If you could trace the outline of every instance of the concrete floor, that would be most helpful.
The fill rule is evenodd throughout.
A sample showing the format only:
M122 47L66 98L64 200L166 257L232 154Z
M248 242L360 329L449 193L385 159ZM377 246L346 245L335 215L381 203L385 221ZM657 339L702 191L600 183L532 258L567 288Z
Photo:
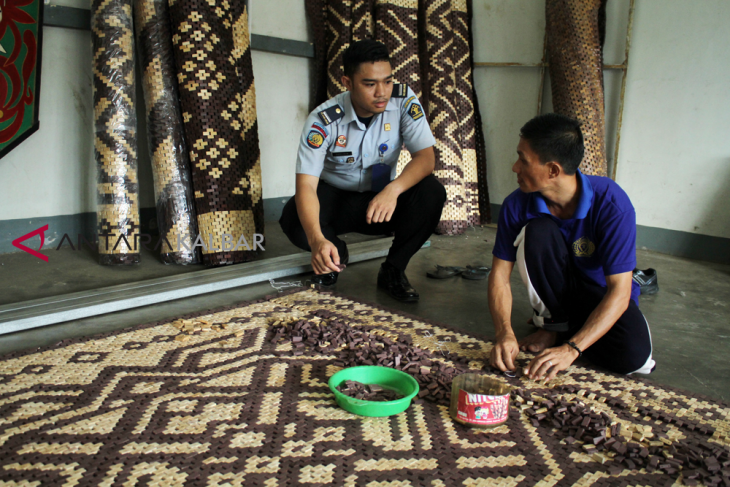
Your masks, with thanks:
M638 250L639 268L653 267L658 270L660 291L657 295L640 297L640 306L651 326L657 370L648 376L649 380L728 401L730 396L730 328L728 321L730 298L730 266L688 260L647 251ZM496 227L475 227L460 236L432 236L430 248L422 249L412 260L407 273L412 284L421 294L421 302L414 304L399 303L376 288L375 281L381 259L352 264L343 272L335 289L339 293L445 323L466 331L491 336L494 332L487 302L487 281L468 281L459 277L443 280L428 279L425 273L435 265L490 264ZM202 266L164 266L152 255L145 253L141 265L128 268L99 266L90 252L50 251L51 259L46 263L22 253L0 255L0 305L26 300L200 270ZM261 298L276 292L268 282L211 294L0 336L0 354L56 343L65 338L92 335L194 312ZM514 299L513 322L518 339L526 335L532 330L526 323L532 312L517 272L512 277ZM269 258L300 251L288 243L275 222L269 222L265 257ZM308 274L278 281L304 281ZM352 235L345 238L350 242L361 241L364 237Z

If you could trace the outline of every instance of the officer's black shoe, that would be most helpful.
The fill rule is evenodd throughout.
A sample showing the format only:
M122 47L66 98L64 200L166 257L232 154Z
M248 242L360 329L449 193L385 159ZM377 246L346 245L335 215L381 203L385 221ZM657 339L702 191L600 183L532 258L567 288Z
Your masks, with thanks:
M404 302L417 302L419 299L419 294L411 286L404 272L396 268L386 261L381 266L378 276L377 285L388 293L392 297L397 300Z
M338 272L330 272L330 273L319 275L315 275L310 278L309 283L312 284L326 287L335 285L337 282L339 274ZM346 247L340 251L340 261L342 265L346 265L349 261L349 252Z
M330 273L319 275L315 275L310 278L310 284L322 286L327 286L325 287L336 285L339 273L337 272L330 272Z

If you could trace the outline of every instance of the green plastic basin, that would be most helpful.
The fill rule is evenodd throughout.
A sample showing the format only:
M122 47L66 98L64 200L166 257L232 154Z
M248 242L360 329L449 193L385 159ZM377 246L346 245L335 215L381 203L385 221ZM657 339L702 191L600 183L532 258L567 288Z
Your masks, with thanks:
M418 382L407 373L391 368L379 366L358 366L344 369L333 375L328 382L330 388L335 395L337 404L347 411L361 416L378 417L391 416L405 411L411 403L412 398L418 394L419 388ZM397 400L380 402L356 399L341 393L336 388L347 380L357 381L367 385L374 384L394 390L405 397Z

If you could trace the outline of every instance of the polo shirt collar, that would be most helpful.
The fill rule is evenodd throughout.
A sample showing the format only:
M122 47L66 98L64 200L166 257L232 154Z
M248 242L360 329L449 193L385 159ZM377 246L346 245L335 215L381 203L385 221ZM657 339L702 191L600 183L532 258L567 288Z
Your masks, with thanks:
M594 192L591 184L588 178L578 169L576 173L579 180L579 189L580 193L578 203L572 219L583 219L587 216L592 204ZM551 215L543 196L538 192L533 193L529 207L529 212L536 216L543 214Z

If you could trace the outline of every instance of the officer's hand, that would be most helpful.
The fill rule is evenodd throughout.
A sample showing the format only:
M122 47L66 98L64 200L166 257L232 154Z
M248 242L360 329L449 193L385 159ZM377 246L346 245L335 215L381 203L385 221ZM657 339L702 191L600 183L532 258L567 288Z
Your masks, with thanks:
M323 238L310 245L312 250L311 259L311 264L316 275L317 274L326 274L332 272L341 272L340 259L337 248L333 243L326 239Z
M514 334L510 332L501 337L497 337L496 342L491 351L490 358L490 365L502 371L513 370L515 369L514 360L519 353L519 346Z
M389 222L397 205L398 193L387 185L369 204L366 216L366 220L368 224L374 223Z

